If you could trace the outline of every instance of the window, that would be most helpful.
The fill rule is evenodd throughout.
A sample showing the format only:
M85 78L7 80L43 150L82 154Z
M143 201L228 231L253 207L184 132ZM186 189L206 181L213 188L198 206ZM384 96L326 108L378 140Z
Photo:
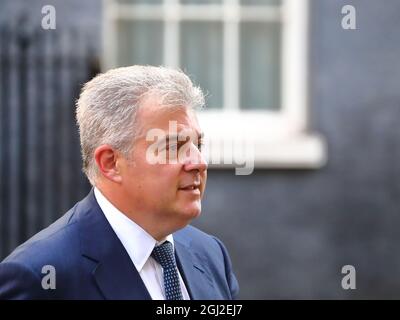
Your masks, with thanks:
M308 108L307 98L308 0L105 0L105 29L103 65L106 69L118 66L137 64L165 65L181 68L208 93L207 108L199 114L201 124L214 149L208 155L211 166L235 166L235 160L231 163L222 163L222 141L230 140L233 145L242 143L252 147L256 167L303 168L317 168L324 164L326 156L324 140L318 135L309 132L307 120Z

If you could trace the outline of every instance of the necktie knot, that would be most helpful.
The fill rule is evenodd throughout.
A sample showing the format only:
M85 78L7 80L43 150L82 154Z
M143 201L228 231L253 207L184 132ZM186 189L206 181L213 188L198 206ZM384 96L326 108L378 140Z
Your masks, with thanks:
M169 241L165 241L164 243L158 246L157 246L153 249L152 256L163 268L164 269L170 268L174 268L176 267L176 263L174 253L173 245Z

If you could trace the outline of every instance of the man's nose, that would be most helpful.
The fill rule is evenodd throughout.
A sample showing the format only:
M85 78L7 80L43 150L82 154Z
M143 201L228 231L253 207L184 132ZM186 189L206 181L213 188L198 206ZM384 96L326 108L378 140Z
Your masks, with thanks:
M203 172L203 171L207 170L208 166L207 162L204 157L204 156L201 152L198 147L197 147L192 144L191 149L190 147L190 152L189 156L186 157L184 161L184 169L187 171L195 170L199 170L199 172Z

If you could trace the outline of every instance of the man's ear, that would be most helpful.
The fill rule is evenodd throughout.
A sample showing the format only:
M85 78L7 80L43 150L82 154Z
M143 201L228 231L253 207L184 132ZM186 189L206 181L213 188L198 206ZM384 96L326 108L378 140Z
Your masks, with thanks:
M104 177L114 182L119 183L122 181L122 176L118 164L118 162L120 155L118 152L109 145L102 145L95 149L94 156L95 160L99 171Z

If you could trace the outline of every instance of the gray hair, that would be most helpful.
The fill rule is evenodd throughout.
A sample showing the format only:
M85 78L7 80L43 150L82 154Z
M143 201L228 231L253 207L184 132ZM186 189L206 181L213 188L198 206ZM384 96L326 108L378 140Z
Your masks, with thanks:
M114 69L98 75L84 85L77 103L76 117L79 128L81 149L83 164L83 170L92 185L99 172L94 159L94 150L102 144L108 144L128 157L132 149L134 141L138 133L138 124L136 120L136 114L142 100L151 94L160 99L161 107L184 107L193 109L200 108L204 105L204 96L200 88L193 85L189 77L180 71L165 67L143 66L136 65Z

